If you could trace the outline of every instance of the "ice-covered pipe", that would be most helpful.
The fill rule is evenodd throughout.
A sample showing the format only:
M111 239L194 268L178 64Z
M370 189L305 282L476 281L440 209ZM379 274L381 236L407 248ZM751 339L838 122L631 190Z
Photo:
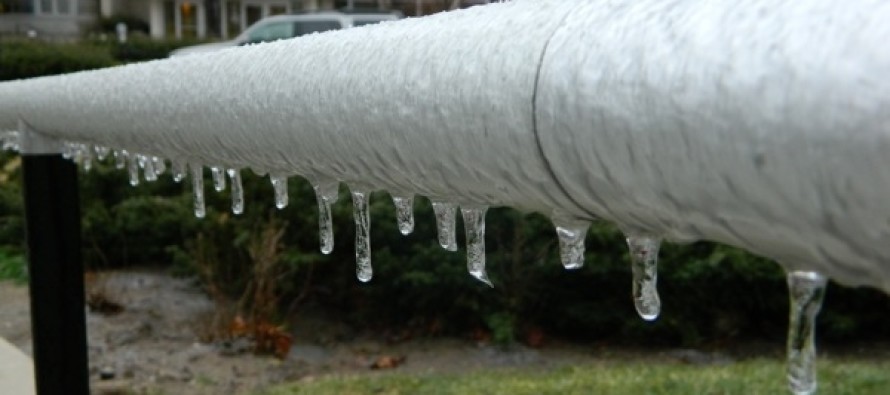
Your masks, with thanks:
M877 1L813 1L745 0L730 2L642 0L625 1L519 0L414 19L193 56L81 73L0 84L0 128L14 128L19 119L45 135L226 168L251 167L272 174L300 174L316 179L336 179L406 195L415 194L472 205L507 205L565 218L610 220L629 231L677 241L708 239L739 246L781 262L789 270L819 271L843 283L890 289L890 54L885 45L890 36L890 3Z

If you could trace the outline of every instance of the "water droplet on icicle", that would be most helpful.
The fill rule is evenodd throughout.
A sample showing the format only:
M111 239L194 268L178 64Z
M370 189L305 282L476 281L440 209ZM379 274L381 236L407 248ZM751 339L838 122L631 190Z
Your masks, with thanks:
M171 171L173 180L178 183L182 181L185 177L187 170L187 162L179 160L172 160L172 167Z
M817 388L816 368L815 327L815 320L820 310L824 298L827 280L824 276L815 272L795 271L787 274L790 303L789 328L787 343L787 376L789 388L794 395L806 395L815 393Z
M633 283L632 294L636 309L639 314L644 320L651 321L656 319L660 313L661 302L657 290L657 261L661 240L655 237L640 235L628 235L626 239L630 250Z
M127 164L129 155L128 151L124 150L115 150L113 154L115 164L115 168L119 169L123 169Z
M279 175L270 175L270 180L274 190L275 200L275 204L278 209L284 209L288 204L288 198L289 200L288 192L287 177Z
M166 167L165 160L159 157L153 156L151 159L155 173L158 176L162 175L166 170Z
M215 191L220 192L224 190L226 186L225 175L223 168L214 166L210 168Z
M92 167L92 150L90 146L83 144L73 144L73 153L74 161L82 166L85 172L89 172Z
M2 149L9 151L20 151L20 147L21 135L18 131L8 131L2 135Z
M203 168L201 164L190 163L189 168L191 175L191 179L193 190L193 201L195 216L202 219L206 214L205 205L203 179Z
M396 214L398 227L401 234L406 235L412 233L414 228L414 210L413 208L414 196L398 196L394 195L391 197L396 208Z
M138 155L141 159L140 162L144 170L143 176L146 181L151 182L157 181L157 175L156 170L154 166L155 162L150 158L143 155Z
M355 236L356 274L359 281L366 282L371 281L373 274L371 259L370 232L370 218L368 210L369 200L369 190L360 187L350 186L353 203L355 226L356 224Z
M487 211L487 206L470 206L468 207L461 207L461 211L464 222L466 235L467 263L469 273L478 280L492 287L494 286L489 279L485 267L486 263L485 250L485 215Z
M332 182L325 182L313 183L313 188L315 192L318 206L319 218L319 229L320 249L323 254L330 254L333 250L334 244L331 205L338 200L338 196L339 182L334 181Z
M443 248L449 251L456 251L457 247L455 230L456 226L456 215L457 205L450 203L433 201L432 204L436 220L438 233L438 242Z
M94 149L96 156L97 160L102 161L103 161L108 157L110 150L109 148L101 146L95 146Z
M590 225L589 221L562 216L554 216L552 219L558 236L561 261L565 269L572 270L582 268L584 263L585 238Z
M242 214L244 210L244 203L243 190L240 173L240 170L234 169L228 169L227 173L230 178L231 184L232 212L237 215Z
M75 157L75 144L70 142L64 142L62 145L61 152L62 159L71 160Z
M138 159L136 155L127 155L128 163L128 167L129 181L132 186L137 186L139 183L139 166Z

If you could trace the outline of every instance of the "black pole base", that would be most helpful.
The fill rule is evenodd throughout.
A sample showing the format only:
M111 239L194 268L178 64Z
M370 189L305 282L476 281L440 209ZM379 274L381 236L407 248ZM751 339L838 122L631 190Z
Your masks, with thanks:
M83 265L81 257L81 232L76 165L56 154L48 155L23 155L23 176L30 288L34 369L38 395L89 395L88 359L86 334Z

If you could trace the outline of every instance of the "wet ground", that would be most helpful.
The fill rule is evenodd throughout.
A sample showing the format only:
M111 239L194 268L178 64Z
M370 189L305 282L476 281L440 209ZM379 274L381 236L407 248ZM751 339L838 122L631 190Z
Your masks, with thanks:
M751 356L781 356L782 345L747 345L734 351L715 352L687 349L674 349L648 352L599 346L562 344L550 341L541 348L517 346L506 349L465 339L419 339L393 343L364 334L334 321L308 315L301 316L292 323L294 342L288 355L282 360L273 357L252 355L247 341L205 342L218 323L214 321L215 305L189 280L173 278L163 273L147 271L110 272L87 280L88 289L101 294L123 307L118 313L112 308L104 313L87 312L90 369L95 394L151 393L174 394L248 394L274 384L332 374L371 372L374 364L407 372L464 372L502 367L527 367L544 369L599 360L620 359L668 360L694 364L723 364ZM31 345L27 287L0 282L0 335L30 355ZM852 347L842 352L886 358L890 357L887 347L862 349Z

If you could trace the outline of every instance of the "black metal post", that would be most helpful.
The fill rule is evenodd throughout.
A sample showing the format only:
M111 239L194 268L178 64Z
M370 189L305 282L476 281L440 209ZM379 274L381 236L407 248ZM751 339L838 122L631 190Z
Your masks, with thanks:
M76 165L57 154L30 155L25 153L22 158L27 241L28 250L34 367L37 395L89 395L89 383L85 315L84 276L80 249L81 231Z

